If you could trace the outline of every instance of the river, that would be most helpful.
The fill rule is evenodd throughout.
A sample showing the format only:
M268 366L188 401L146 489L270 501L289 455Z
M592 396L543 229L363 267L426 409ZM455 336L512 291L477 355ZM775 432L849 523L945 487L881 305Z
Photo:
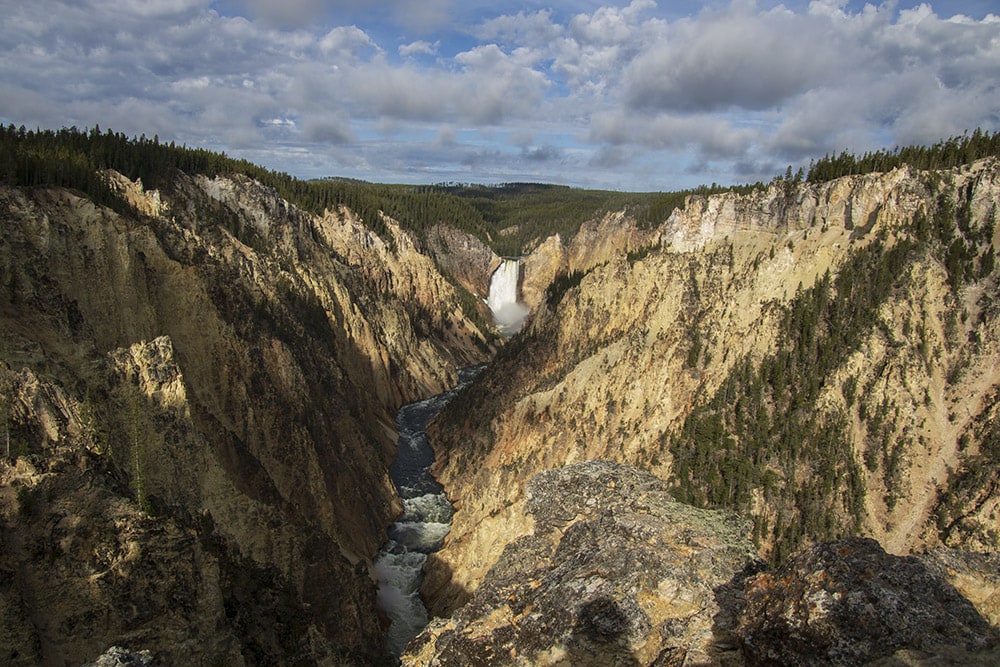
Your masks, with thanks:
M388 530L388 538L375 559L373 572L378 588L378 605L390 620L386 648L392 656L398 658L408 642L428 624L428 615L419 594L423 566L428 554L437 550L448 532L453 511L441 485L429 474L434 457L425 432L428 422L485 367L477 366L459 370L459 385L451 391L402 407L397 414L397 454L390 468L390 476L404 505L404 512Z

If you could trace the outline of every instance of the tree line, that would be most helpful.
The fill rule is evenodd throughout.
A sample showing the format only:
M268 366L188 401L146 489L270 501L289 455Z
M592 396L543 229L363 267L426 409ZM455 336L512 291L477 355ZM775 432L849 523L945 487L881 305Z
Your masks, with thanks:
M583 221L620 204L623 194L539 185L463 186L380 184L342 178L303 180L218 152L160 141L157 135L133 137L97 126L86 131L74 127L57 130L16 128L12 125L0 126L0 183L13 186L60 186L82 191L96 202L126 214L135 213L104 176L105 170L114 170L133 180L141 180L146 188L170 192L176 172L214 177L222 175L243 175L274 189L278 195L298 207L316 215L343 205L352 210L373 230L388 239L383 213L423 239L432 226L443 223L472 234L501 254L520 255L529 241L552 230L572 235ZM516 231L505 235L500 232L511 227Z
M884 172L906 165L919 170L938 170L949 169L991 156L1000 156L1000 132L989 133L977 128L971 134L967 133L938 142L930 146L911 146L867 152L860 156L844 151L837 155L827 155L811 164L806 177L807 181L813 183L823 182L845 176Z
M96 202L126 214L136 214L122 196L107 181L104 172L112 169L133 180L141 180L146 188L170 192L176 172L208 176L243 175L274 189L279 196L314 215L343 205L356 213L368 227L388 239L383 213L422 239L433 225L446 224L472 234L503 256L521 255L547 236L558 232L567 240L576 234L583 223L612 211L626 210L643 228L658 225L691 194L709 194L734 189L715 185L675 192L639 193L584 189L537 183L507 183L498 185L450 184L425 185L381 184L343 178L303 180L210 150L160 141L158 136L131 136L96 126L85 131L74 127L57 130L17 128L12 125L0 126L0 183L18 186L60 186L82 191ZM759 184L737 188L763 187Z

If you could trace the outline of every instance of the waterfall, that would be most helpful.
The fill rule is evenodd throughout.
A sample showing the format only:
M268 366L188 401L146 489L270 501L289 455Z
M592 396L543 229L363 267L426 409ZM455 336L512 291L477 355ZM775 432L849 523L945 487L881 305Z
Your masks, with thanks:
M524 304L518 301L518 288L520 273L520 263L518 258L505 258L492 276L487 304L492 311L495 323L504 335L511 336L520 330L530 310Z

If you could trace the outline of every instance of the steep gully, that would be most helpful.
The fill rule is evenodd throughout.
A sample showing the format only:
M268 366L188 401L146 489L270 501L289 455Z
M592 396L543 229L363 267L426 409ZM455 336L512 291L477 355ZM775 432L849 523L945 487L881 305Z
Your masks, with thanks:
M403 513L388 529L388 538L376 558L372 569L378 586L378 605L389 621L386 643L387 652L396 659L400 656L408 643L422 631L429 621L428 613L420 596L420 587L423 578L422 569L428 555L439 549L448 532L454 511L442 487L429 472L435 458L424 431L428 423L484 369L485 364L459 370L459 384L450 391L402 407L397 414L397 454L390 468L390 475L404 508ZM512 335L522 328L529 310L519 299L520 262L518 258L505 258L492 276L487 304L493 313L495 322L506 337Z

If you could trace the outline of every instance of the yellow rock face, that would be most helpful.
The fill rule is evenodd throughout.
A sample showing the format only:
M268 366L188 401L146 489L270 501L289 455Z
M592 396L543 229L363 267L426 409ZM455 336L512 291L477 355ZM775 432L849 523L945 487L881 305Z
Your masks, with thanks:
M658 241L647 255L630 262L621 243L605 253L606 262L574 259L590 269L553 309L538 306L528 334L484 374L463 408L452 406L439 417L433 442L439 454L440 478L460 509L434 570L446 571L453 590L474 591L504 543L524 533L510 516L521 504L525 480L538 471L596 458L636 464L668 479L677 465L668 443L696 407L710 401L739 362L757 363L778 348L784 309L828 271L834 278L849 259L877 241L886 249L912 237L915 215L933 216L942 197L969 215L977 262L1000 243L996 213L1000 199L1000 168L989 159L955 172L927 175L905 169L817 184L778 184L749 195L726 194L692 198L656 230ZM997 275L971 275L956 297L951 291L944 247L911 254L892 297L886 300L852 352L837 362L810 409L820 415L846 415L847 456L864 481L861 526L853 527L845 515L838 530L877 537L891 553L903 554L948 540L971 548L997 550L998 495L964 490L960 506L945 508L939 502L960 479L954 472L975 459L990 424L996 423L1000 360L1000 312L996 305ZM759 488L742 509L768 530L795 509L775 506ZM814 477L819 460L798 466L788 484ZM887 417L876 432L871 416L884 404ZM945 531L938 528L939 517L964 517ZM773 545L765 535L761 546L767 554ZM848 401L844 386L858 388Z
M202 633L203 652L170 653L186 640L171 623L125 618L32 629L25 641L72 663L93 659L121 634L151 628L146 648L167 650L178 663L232 663L232 651L258 641L265 662L298 641L304 659L322 661L341 648L377 658L381 641L368 567L398 506L386 471L394 449L394 417L399 405L451 388L460 367L484 360L490 351L481 332L462 314L454 288L400 228L388 220L390 239L379 238L345 208L317 217L299 211L250 179L178 176L170 194L150 192L114 173L113 181L141 216L127 219L63 189L0 189L0 271L4 287L0 302L0 365L5 413L15 424L12 460L61 461L72 470L83 470L132 522L149 511L152 531L182 522L187 540L207 540L219 548L182 571L166 554L162 573L139 567L127 576L162 577L164 587L179 577L204 581L219 606L210 613L246 608L249 616L211 617L203 622L229 643L222 647ZM64 526L89 526L87 502L108 505L62 485L55 469L26 476L19 483L41 518L18 513L15 490L7 515L10 530L29 530L40 541L50 514L65 518ZM69 540L51 568L33 561L31 575L63 591L66 604L101 608L108 600L82 583L100 574L83 542ZM253 637L256 627L278 628L257 605L294 598L303 617L286 620L298 635ZM6 619L24 606L41 617L61 618L59 595L42 600L29 597L19 583L1 611ZM7 484L15 484L16 469L0 463Z

